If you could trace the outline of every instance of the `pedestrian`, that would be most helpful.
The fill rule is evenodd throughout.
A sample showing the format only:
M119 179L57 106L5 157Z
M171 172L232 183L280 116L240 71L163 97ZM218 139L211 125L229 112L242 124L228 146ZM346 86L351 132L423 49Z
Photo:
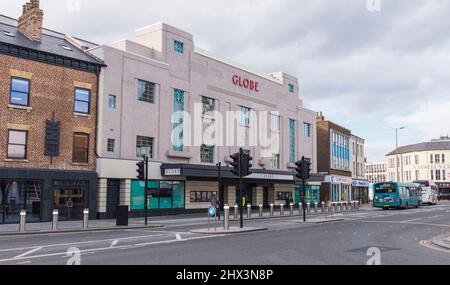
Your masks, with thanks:
M221 203L219 199L216 199L216 206L215 204L217 216L218 220L220 220L221 216Z

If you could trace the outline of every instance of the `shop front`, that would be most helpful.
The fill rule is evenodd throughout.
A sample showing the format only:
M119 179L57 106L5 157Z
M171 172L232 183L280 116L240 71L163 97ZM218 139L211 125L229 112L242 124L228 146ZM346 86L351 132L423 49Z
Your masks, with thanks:
M450 183L446 182L448 183L440 182L435 183L438 185L439 191L439 200L450 200Z
M352 200L359 201L361 202L359 203L365 204L369 203L369 182L365 180L353 180L352 185Z
M26 217L27 222L47 222L51 221L52 213L54 209L59 209L59 220L81 220L83 215L83 211L86 207L90 209L90 218L95 220L96 214L96 180L97 176L95 172L58 171L30 169L0 169L0 224L9 224L19 223L21 210L25 210L27 214Z
M352 201L352 178L343 176L331 175L325 176L322 185L321 200L325 202L332 201L330 202L335 202Z

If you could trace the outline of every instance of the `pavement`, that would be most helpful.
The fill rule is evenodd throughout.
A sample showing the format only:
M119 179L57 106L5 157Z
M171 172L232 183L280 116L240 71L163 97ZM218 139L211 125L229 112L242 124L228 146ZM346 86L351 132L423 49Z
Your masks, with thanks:
M299 223L300 217L282 217L271 219L245 220L245 226L252 228L265 228L269 230L229 235L223 234L199 234L191 231L207 228L208 224L206 217L164 218L164 228L142 229L123 229L111 231L39 234L31 235L0 236L0 265L8 264L37 265L61 265L70 264L93 265L203 265L211 264L226 265L363 265L379 261L383 265L450 265L450 251L434 244L433 240L439 237L447 243L450 230L450 204L442 204L437 206L424 207L416 209L384 211L375 209L349 213L333 217L343 220L330 223L319 224L311 223ZM231 221L231 228L238 227L239 221ZM163 219L150 220L153 224ZM378 259L373 257L379 253ZM218 228L223 224L217 223Z

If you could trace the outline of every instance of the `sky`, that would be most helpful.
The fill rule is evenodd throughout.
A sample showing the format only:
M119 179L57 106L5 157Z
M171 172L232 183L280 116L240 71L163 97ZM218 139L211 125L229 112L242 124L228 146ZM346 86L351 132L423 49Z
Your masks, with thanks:
M366 140L366 154L368 161L384 160L384 156L395 148L395 127L407 127L399 133L399 145L424 142L450 133L450 1L446 0L189 0L41 0L41 6L44 10L44 26L49 28L101 44L107 44L122 39L132 37L136 28L162 21L193 34L196 46L221 55L265 73L284 71L300 79L300 94L306 107L316 111L322 111L326 118L344 126ZM0 0L0 13L17 18L21 13L21 6L27 0Z

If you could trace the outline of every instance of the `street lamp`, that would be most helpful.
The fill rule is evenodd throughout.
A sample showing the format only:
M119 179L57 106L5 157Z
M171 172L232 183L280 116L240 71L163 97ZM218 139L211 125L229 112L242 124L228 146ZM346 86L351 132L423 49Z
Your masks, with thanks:
M401 128L396 128L396 160L397 176L397 182L403 182L403 178L402 181L400 181L399 165L398 148L398 134L399 130L403 130L407 128L405 127L399 127Z

